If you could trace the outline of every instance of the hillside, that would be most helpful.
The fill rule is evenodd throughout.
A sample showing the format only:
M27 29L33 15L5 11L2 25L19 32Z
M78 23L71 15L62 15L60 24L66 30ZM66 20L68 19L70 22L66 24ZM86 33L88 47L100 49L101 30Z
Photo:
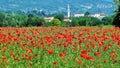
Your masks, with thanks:
M67 8L68 0L1 0L0 3L0 10L13 10L11 11L22 10L26 11L31 10L36 10L40 11L43 10L47 12L48 13L55 13L57 12L66 14ZM112 1L113 0L69 0L69 1L71 8L71 12L72 14L77 13L83 13L87 11L88 11L92 13L98 13L103 12L107 14L112 14L114 9L114 7Z

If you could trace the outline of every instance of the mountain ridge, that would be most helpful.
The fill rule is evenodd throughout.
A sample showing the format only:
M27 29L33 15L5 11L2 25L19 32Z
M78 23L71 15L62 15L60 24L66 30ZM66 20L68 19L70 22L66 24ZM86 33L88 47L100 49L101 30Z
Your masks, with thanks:
M87 11L89 11L91 13L101 13L112 14L114 9L114 2L113 4L112 0L107 1L109 0L74 0L76 1L71 0L67 1L69 0L1 0L0 5L0 10L10 10L14 11L19 10L29 11L30 10L39 10L37 11L43 10L47 12L48 13L62 13L66 14L67 12L67 7L68 3L70 4L71 12L71 14L78 13L83 13Z

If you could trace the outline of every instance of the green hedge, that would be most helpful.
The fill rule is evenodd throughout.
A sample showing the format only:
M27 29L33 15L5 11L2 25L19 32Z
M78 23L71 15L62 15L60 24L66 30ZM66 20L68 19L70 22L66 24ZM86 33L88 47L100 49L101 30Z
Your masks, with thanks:
M72 23L71 21L70 26L95 26L103 24L103 20L102 22L100 19L93 17L84 16L82 17L72 17Z

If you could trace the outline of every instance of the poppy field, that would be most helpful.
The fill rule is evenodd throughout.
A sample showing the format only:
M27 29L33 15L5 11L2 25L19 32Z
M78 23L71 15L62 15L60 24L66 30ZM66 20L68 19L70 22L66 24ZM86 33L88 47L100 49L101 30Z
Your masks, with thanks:
M120 68L120 28L112 27L112 28L92 27L68 27L70 28L62 27L45 27L17 28L3 27L1 28L0 29L0 68Z

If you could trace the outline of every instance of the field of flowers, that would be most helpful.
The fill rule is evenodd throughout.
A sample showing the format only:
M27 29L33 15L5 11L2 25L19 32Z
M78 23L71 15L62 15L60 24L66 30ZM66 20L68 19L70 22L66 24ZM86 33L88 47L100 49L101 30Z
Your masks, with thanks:
M120 68L120 28L114 28L116 27L108 28L88 27L72 27L68 28L64 27L48 27L50 28L41 27L35 28L37 27L31 28L12 28L2 27L4 28L0 28L0 68Z

